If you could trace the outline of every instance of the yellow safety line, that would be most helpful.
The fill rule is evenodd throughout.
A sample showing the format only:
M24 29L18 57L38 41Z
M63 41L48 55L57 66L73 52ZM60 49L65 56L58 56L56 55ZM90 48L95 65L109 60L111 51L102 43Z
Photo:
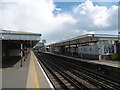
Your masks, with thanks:
M35 68L35 64L33 59L33 64L34 72L34 76L36 88L41 88L39 86L37 73Z

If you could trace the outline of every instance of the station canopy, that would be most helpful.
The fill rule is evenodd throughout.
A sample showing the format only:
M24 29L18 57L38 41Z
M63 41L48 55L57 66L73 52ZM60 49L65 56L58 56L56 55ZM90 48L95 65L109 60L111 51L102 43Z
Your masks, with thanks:
M71 45L85 43L92 42L96 42L102 40L113 40L118 41L119 37L119 35L115 35L103 34L88 34L80 36L79 36L65 40L58 42L48 45L47 44L48 48L50 46L60 46Z
M9 43L7 42L12 43L10 42L18 43L22 43L28 47L32 46L30 47L32 47L38 43L41 39L41 35L43 34L34 33L26 32L15 31L5 30L0 30L0 37L3 43L5 42Z

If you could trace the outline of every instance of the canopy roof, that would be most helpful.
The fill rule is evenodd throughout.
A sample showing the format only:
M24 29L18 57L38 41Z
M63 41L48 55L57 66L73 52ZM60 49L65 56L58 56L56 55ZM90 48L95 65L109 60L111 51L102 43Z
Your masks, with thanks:
M4 30L0 30L0 36L2 39L3 40L40 40L40 38L42 34L35 33L25 32L16 31Z

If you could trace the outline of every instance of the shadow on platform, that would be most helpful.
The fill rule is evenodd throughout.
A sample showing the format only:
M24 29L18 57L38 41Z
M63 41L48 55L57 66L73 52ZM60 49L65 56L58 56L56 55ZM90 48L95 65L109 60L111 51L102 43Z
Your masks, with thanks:
M10 57L6 57L8 58L4 57L2 59L2 68L5 68L12 67L20 61L21 57L19 56L12 56Z

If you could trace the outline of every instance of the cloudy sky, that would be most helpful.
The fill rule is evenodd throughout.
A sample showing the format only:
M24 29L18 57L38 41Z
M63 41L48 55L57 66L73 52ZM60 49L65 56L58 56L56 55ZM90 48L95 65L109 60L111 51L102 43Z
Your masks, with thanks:
M118 1L120 0L110 0L110 2L105 2L108 0L104 0L104 2L101 2L100 0L96 0L98 2L95 2L95 0L90 1L91 0L76 0L77 2L73 2L72 0L64 0L64 2L60 2L60 0L0 0L0 29L13 30L23 31L30 32L41 33L42 35L42 39L46 39L47 41L47 43L52 43L58 41L64 40L69 38L85 34L117 34L118 32ZM77 1L82 1L80 2Z

